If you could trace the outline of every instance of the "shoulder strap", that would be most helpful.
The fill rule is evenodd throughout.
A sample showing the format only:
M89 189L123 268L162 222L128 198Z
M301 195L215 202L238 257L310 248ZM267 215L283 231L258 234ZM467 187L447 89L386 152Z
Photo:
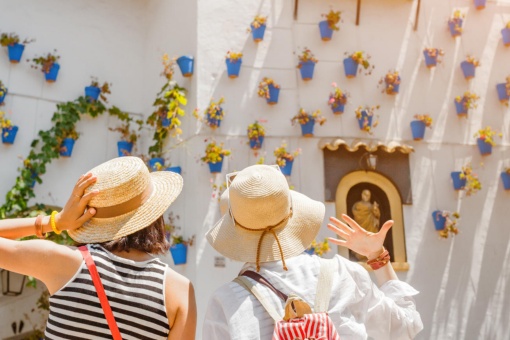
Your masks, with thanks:
M77 249L79 249L86 264L88 268L90 274L98 296L107 321L114 340L122 340L122 338L109 303L106 295L100 277L93 259L87 247L88 246L81 246Z
M258 289L254 283L245 276L238 276L234 281L253 294L257 299L272 318L276 322L280 321L283 319L281 315L279 315L275 308L271 305L261 293Z
M330 259L326 259L320 258L320 271L317 284L316 297L314 307L314 312L327 312L328 310L332 287L333 276L338 270L338 261L334 258Z
M240 274L240 276L245 276L250 278L257 282L266 286L267 287L277 295L282 301L286 302L288 298L288 296L279 290L274 287L268 280L258 273L250 270L247 270Z

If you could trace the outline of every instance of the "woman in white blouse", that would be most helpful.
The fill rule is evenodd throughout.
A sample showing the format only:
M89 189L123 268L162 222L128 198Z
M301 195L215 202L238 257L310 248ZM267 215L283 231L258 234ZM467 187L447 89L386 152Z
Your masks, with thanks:
M248 270L257 271L280 291L287 293L294 292L309 303L314 301L320 267L320 258L303 253L315 238L322 224L325 212L324 204L289 189L286 179L277 168L264 165L255 165L233 174L227 175L228 188L222 198L222 217L207 234L208 242L221 254L231 259L246 262L241 272ZM328 313L342 339L411 339L424 327L412 297L419 293L405 282L399 281L390 263L388 253L383 247L384 238L394 221L386 221L378 233L367 232L347 215L342 215L343 222L331 216L328 227L342 239L330 238L330 242L344 246L368 258L368 264L372 266L378 285L373 283L367 271L359 265L337 255L334 260L339 270L334 272ZM237 339L242 340L271 339L275 322L254 296L236 282L229 282L220 287L213 295L209 303L202 332L204 340L218 340ZM284 303L265 286L254 283L264 297L282 315Z

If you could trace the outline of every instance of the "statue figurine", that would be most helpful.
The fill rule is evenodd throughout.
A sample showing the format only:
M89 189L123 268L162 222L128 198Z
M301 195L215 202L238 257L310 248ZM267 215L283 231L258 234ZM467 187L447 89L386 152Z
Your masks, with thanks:
M379 232L380 224L380 211L379 206L377 202L372 203L370 202L371 194L370 190L366 189L362 191L361 196L362 200L355 203L352 208L352 212L355 220L361 227L368 231L375 233Z

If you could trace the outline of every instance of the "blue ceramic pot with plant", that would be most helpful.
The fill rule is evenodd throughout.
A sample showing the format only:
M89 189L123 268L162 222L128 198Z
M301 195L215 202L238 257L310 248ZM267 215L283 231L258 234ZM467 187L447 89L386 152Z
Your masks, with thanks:
M259 42L263 40L265 31L266 29L266 25L264 24L260 24L258 28L255 28L252 23L251 27L252 37L255 42Z
M3 93L0 97L0 103L1 105L4 101L8 91L7 90L9 89L5 88L5 92L4 90Z
M311 61L307 61L305 62L301 62L299 63L300 67L300 71L302 79L303 80L305 81L313 79L314 70L315 64L315 62Z
M477 145L481 155L490 155L492 152L492 145L489 143L485 142L485 140L481 138L477 138Z
M208 163L210 171L210 173L221 173L222 169L223 160L220 161L215 163Z
M464 97L461 101L456 101L458 100L454 99L455 109L456 107L456 112L458 116L466 116L468 112L467 104L466 106Z
M457 172L451 172L451 177L453 181L453 185L455 190L460 190L464 188L466 184L466 178L462 178L459 176L463 173L459 171L455 171Z
M496 85L499 101L505 103L510 99L510 97L507 92L506 87L506 83L502 83Z
M427 68L431 68L436 66L437 64L437 56L439 53L437 49L434 50L436 50L436 54L435 56L431 56L430 53L428 53L427 49L423 51L423 52L425 59L425 61Z
M252 138L249 140L249 144L251 149L256 150L261 149L264 140L264 136L259 136L256 138Z
M94 101L97 101L99 97L101 90L99 87L95 86L88 86L86 87L85 88L85 94L86 98L91 99Z
M426 126L426 125L423 121L419 120L415 120L410 123L411 128L412 132L413 139L417 141L422 140L424 137Z
M313 133L315 122L315 120L313 119L309 119L307 123L301 125L302 135L304 137L313 137Z
M334 104L330 105L332 110L334 114L340 114L344 112L345 106L346 105L339 103Z
M165 169L168 171L170 171L176 173L181 174L182 170L180 166L175 166L173 167L169 167Z
M344 68L346 77L348 78L352 78L356 77L358 70L358 64L352 57L348 57L343 60Z
M312 246L312 248L305 249L305 250L304 252L310 255L314 255L315 250Z
M227 71L229 78L237 78L239 75L241 67L242 62L242 58L237 59L233 60L229 58L226 59Z
M13 144L17 133L18 131L18 127L16 126L11 126L7 128L2 128L2 143L7 144Z
M184 244L180 243L171 246L170 249L171 254L175 265L181 265L186 263L187 261L187 246Z
M119 157L126 156L130 156L133 148L133 143L126 141L118 141L117 145L118 147L118 155Z
M55 82L57 78L60 67L61 66L57 63L54 63L50 68L48 73L45 73L45 78L47 82Z
M156 157L149 160L149 168L153 171L157 171L158 169L158 165L159 163L159 167L163 167L165 162L164 160L165 159L160 157Z
M474 0L474 3L477 10L480 10L485 8L486 4L486 0Z
M333 30L331 29L327 20L324 20L319 23L320 32L321 38L323 41L327 41L331 40L333 32Z
M24 44L16 43L12 45L8 45L8 51L9 59L11 63L19 63L21 59L25 46Z
M505 28L501 30L502 37L504 45L506 46L510 46L510 28L506 27Z
M266 98L267 103L271 105L277 104L278 102L279 97L280 89L279 87L275 87L273 84L269 84L268 86L269 92L269 98Z
M444 229L445 228L446 218L443 216L442 211L438 210L437 210L432 213L432 217L434 222L435 230L439 231Z
M169 127L171 122L169 118L168 117L167 113L165 113L165 115L161 117L161 123L162 127Z
M461 31L460 30L462 26L463 20L460 18L458 18L454 20L456 21L449 21L448 26L449 24L449 29L452 37L456 37L461 35Z
M362 110L361 112L361 116L362 117L358 118L359 127L362 131L364 128L364 123L366 117L367 119L369 128L370 127L372 126L372 120L373 116L368 114L366 110Z
M209 125L210 126L214 128L215 127L220 127L221 123L222 120L218 119L211 118L209 114L207 114L207 118Z
M290 176L292 171L293 161L295 160L287 160L286 159L285 164L282 168L280 165L280 169L282 173L286 176Z
M75 142L75 139L71 138L65 138L62 142L61 146L60 147L60 156L65 157L71 157Z
M510 190L510 173L505 171L501 172L501 177L503 185L505 190Z
M184 77L190 77L193 75L194 69L194 58L191 56L180 56L176 61L178 65L183 76Z
M476 68L474 64L470 62L466 61L463 61L460 65L464 76L466 80L468 80L475 77L475 70Z

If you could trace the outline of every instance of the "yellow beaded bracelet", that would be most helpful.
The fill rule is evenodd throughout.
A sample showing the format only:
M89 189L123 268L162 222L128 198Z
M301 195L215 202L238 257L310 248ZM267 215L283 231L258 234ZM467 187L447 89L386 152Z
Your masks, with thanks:
M52 230L57 234L61 234L61 232L57 227L55 221L55 217L58 213L57 211L53 211L51 214L50 218L50 222Z

